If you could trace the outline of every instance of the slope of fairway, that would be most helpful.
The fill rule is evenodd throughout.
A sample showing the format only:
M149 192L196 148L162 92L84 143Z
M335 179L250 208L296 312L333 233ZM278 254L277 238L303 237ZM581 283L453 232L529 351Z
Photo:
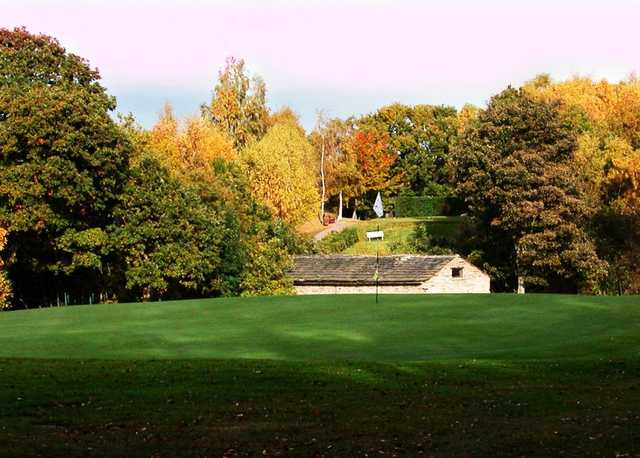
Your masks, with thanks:
M373 296L329 296L213 299L137 304L117 304L44 309L1 313L0 318L0 357L107 359L249 358L260 359L392 361L416 361L454 359L491 359L502 360L588 358L620 358L637 357L640 353L640 300L636 297L595 297L548 295L506 295L382 296L379 304L375 304Z

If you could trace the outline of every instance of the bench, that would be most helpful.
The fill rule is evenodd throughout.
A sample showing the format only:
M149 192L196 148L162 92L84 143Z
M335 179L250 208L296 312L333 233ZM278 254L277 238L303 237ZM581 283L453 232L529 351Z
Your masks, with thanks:
M379 239L384 240L384 232L382 231L371 231L366 233L366 236L369 241Z

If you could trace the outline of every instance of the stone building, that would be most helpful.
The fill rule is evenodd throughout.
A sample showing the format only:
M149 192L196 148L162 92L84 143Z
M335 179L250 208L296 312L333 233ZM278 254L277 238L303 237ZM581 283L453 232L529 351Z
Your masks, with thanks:
M488 275L458 255L434 256L408 255L395 255L393 256L380 256L378 264L378 287L380 293L414 294L429 293L490 293L490 279ZM297 294L355 294L376 293L376 256L318 255L312 256L296 256L294 269L288 274L292 277Z

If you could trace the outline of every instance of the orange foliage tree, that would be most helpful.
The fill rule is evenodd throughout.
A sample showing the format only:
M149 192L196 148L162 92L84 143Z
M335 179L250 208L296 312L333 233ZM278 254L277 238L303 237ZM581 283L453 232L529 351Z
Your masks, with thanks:
M182 124L177 120L170 105L167 104L159 120L150 132L148 141L151 151L155 153L160 161L165 166L177 177L184 180L190 177L200 180L212 176L213 172L212 163L219 159L235 161L238 157L232 142L228 136L211 123L199 117L187 118Z
M347 150L356 167L352 168L358 175L358 179L353 181L355 185L351 191L350 195L355 196L373 190L382 190L388 187L390 183L389 171L396 159L395 155L390 154L388 149L389 137L386 132L382 132L372 129L366 129L355 132L347 144Z

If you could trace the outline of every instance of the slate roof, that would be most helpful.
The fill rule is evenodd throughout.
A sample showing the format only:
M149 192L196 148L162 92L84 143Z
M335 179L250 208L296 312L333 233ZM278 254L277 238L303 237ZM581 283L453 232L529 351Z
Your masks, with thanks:
M311 256L296 256L294 260L295 266L289 274L293 279L295 285L364 286L375 285L376 256L319 255ZM419 285L431 278L456 256L451 255L446 256L395 255L395 256L379 256L379 285Z

